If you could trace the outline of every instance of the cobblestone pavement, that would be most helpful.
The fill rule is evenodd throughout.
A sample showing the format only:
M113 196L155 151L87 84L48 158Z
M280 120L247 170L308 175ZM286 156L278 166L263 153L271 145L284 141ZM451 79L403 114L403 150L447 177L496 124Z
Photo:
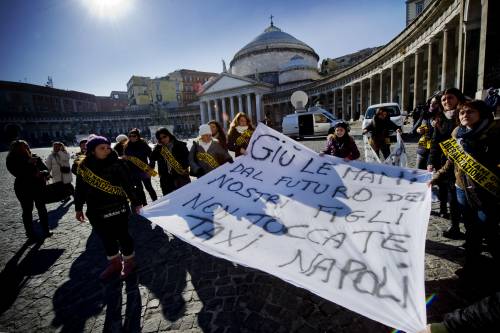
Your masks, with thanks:
M158 228L152 229L148 221L136 218L130 221L130 228L136 243L136 250L139 269L137 275L125 282L116 280L105 285L98 282L97 277L106 263L102 246L88 223L80 224L75 220L72 202L48 205L51 226L55 235L41 243L26 245L19 204L13 192L13 178L5 168L6 153L0 153L1 204L0 221L0 287L0 332L102 332L161 332L165 331L200 332L389 332L390 328L384 326L259 271L239 266L235 267L227 261L212 257L166 234ZM458 246L463 242L443 238L441 234L449 225L449 221L432 216L429 226L426 253L426 290L428 295L436 292L437 298L428 311L429 320L439 320L442 314L479 298L488 291L487 282L472 286L463 284L453 272L463 263L463 249ZM323 146L324 138L302 142L317 151ZM415 143L408 143L410 157L414 156ZM50 149L34 149L39 155L46 156ZM353 133L359 141L359 128L354 128ZM156 190L160 193L159 184L155 182Z

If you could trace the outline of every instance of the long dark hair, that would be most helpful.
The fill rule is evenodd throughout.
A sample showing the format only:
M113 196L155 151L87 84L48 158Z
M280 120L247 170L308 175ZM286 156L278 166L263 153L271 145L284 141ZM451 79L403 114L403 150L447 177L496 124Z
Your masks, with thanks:
M24 140L15 140L11 142L9 149L9 155L23 155L27 153L27 157L31 157L31 151L29 147L29 144ZM23 149L20 148L25 148Z
M208 125L214 124L216 126L217 130L217 135L216 139L224 146L226 146L227 140L227 138L225 133L222 127L219 122L218 122L214 120L208 122Z
M178 141L176 137L166 128L165 127L161 127L155 132L155 136L158 141L160 140L160 137L162 134L167 136L170 140L170 142L173 142Z

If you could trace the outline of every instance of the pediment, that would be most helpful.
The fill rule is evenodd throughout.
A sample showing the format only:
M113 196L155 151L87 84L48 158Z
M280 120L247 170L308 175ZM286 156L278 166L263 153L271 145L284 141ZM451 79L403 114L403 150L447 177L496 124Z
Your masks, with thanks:
M203 91L202 95L214 93L222 91L229 90L237 88L251 86L255 84L253 80L245 78L240 78L232 75L230 76L225 74L221 74L218 78L216 78L212 84Z

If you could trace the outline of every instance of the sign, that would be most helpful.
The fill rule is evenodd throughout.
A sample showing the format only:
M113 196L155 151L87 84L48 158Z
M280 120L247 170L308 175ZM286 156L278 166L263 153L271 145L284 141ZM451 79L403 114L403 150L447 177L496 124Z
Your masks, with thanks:
M172 234L212 255L266 272L388 326L414 333L425 328L426 318L424 283L424 248L432 194L426 184L431 175L423 170L406 169L382 164L370 164L358 161L347 162L342 159L317 153L260 123L251 139L246 155L238 157L232 164L225 164L195 181L145 207L142 215Z

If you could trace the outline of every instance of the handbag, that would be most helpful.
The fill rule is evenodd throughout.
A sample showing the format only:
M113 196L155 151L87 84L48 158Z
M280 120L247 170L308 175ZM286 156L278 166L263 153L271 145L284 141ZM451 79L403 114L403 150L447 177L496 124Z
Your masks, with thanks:
M71 183L65 184L62 182L57 182L44 186L44 199L45 203L52 203L61 201L73 195L74 195L74 188Z

